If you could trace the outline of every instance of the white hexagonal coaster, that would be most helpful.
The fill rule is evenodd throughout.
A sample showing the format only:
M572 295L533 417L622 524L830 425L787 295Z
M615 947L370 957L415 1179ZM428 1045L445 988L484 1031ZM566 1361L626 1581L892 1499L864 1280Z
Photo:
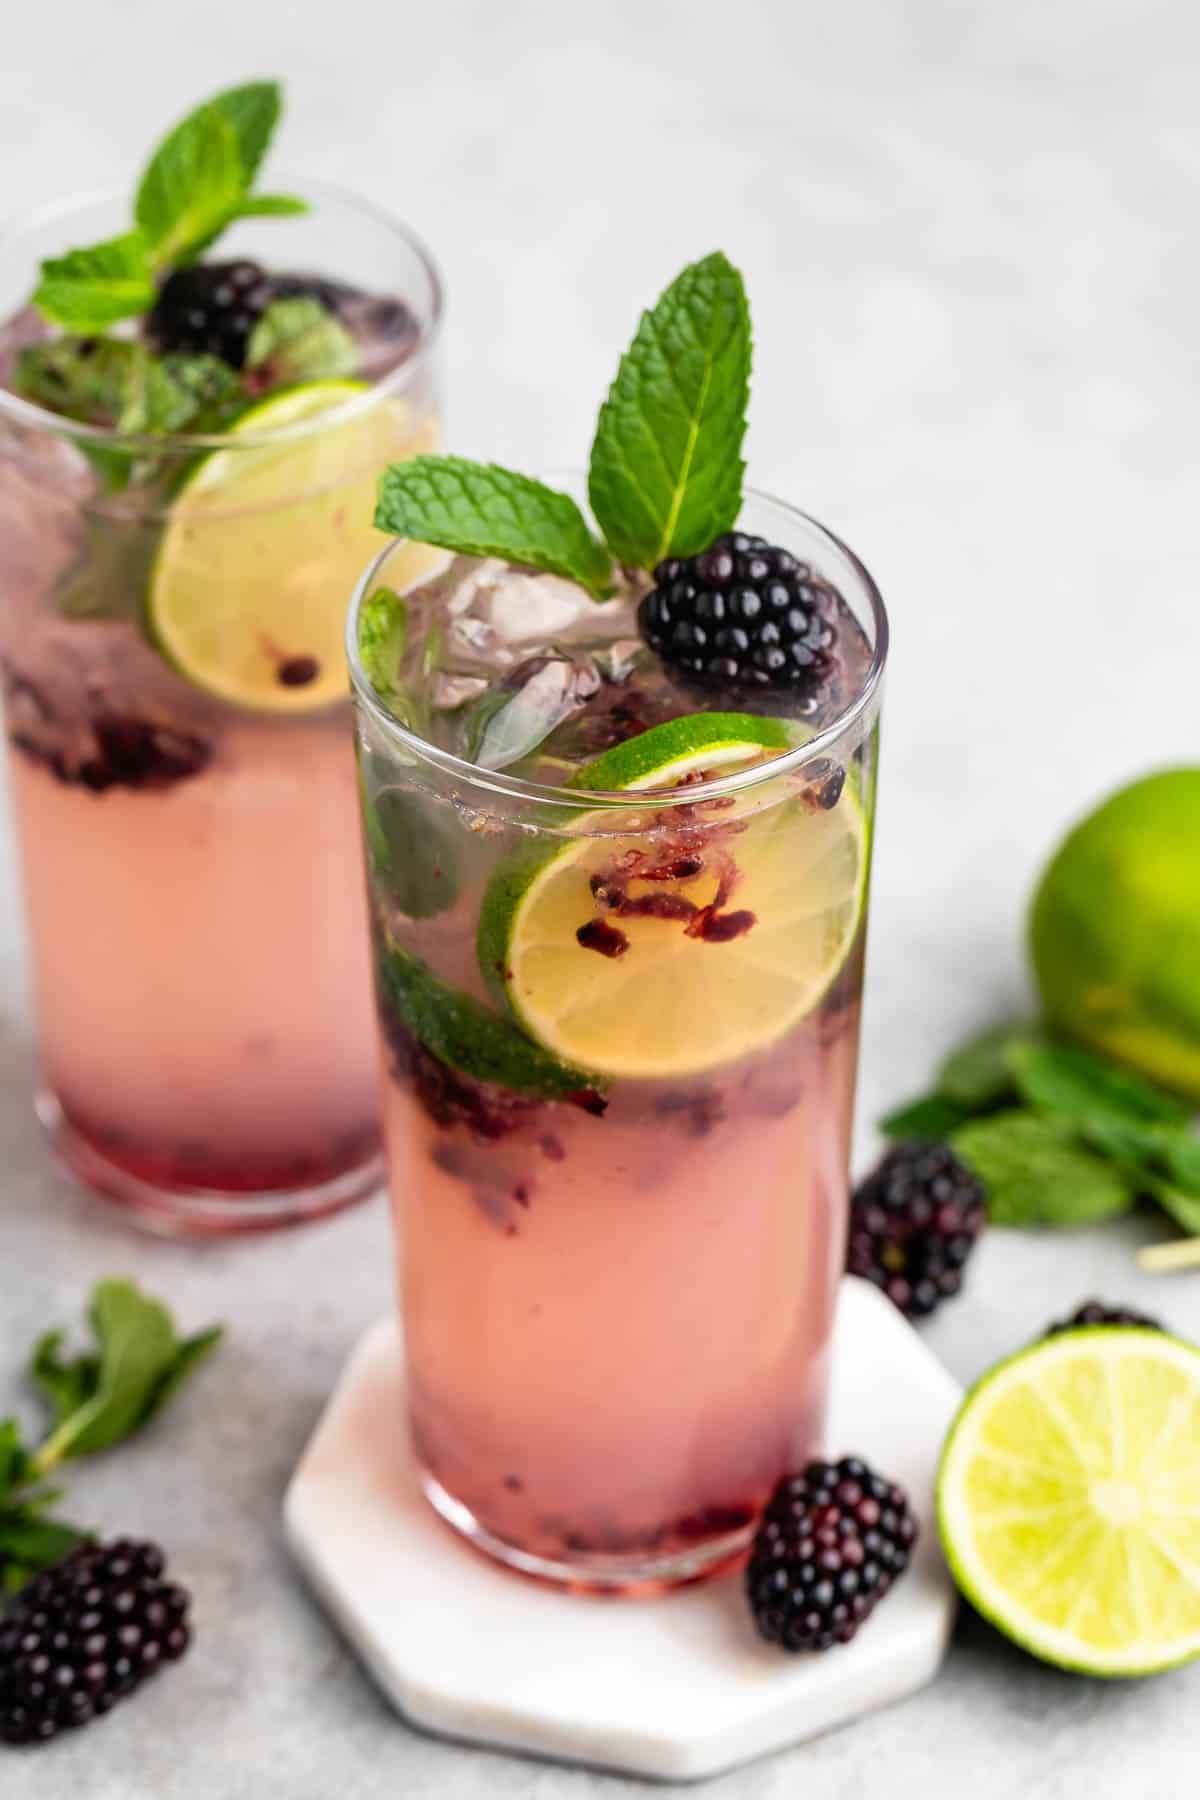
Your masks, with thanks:
M955 1596L937 1545L932 1513L932 1487L938 1452L961 1391L894 1308L867 1284L846 1278L838 1304L828 1445L831 1454L860 1454L907 1488L919 1514L922 1536L913 1565L853 1643L824 1655L790 1656L762 1645L754 1636L737 1576L645 1601L615 1601L567 1595L511 1575L467 1548L434 1516L419 1490L404 1428L404 1368L398 1333L391 1321L375 1326L356 1347L285 1496L285 1524L291 1547L323 1602L386 1693L410 1722L451 1737L668 1780L694 1780L819 1733L907 1695L932 1679L943 1657L954 1616Z

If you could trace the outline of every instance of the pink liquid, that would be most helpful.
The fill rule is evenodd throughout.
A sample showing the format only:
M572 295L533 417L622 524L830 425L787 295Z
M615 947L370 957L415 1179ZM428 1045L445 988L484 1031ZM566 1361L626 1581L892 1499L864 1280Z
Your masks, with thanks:
M354 773L342 708L313 722L226 724L205 770L156 792L113 786L100 793L67 783L19 751L10 757L12 795L21 847L44 1081L62 1109L67 1126L106 1158L149 1183L246 1192L318 1186L360 1166L377 1144L376 1067L369 1012L369 975L361 891Z
M571 1105L535 1106L517 1126L492 1141L468 1123L437 1124L418 1085L402 1075L387 1086L385 1128L401 1252L401 1283L416 1447L432 1481L469 1514L474 1528L527 1555L580 1569L678 1556L745 1528L780 1476L816 1452L820 1439L834 1295L843 1260L847 1161L859 1008L842 993L767 1056L697 1082L616 1087L602 1119Z

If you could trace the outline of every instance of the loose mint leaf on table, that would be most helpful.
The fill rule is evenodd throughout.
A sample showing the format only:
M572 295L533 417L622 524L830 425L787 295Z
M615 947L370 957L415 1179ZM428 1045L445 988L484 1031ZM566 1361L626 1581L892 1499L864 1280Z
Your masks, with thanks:
M386 533L473 556L492 556L576 581L598 599L611 589L611 557L591 533L574 499L533 479L491 464L480 464L455 456L423 455L387 468L380 478L375 524Z
M735 523L740 510L744 467L741 450L745 429L751 355L750 317L742 277L719 251L686 268L643 317L602 408L591 453L588 500L614 554L625 563L650 570L665 557L694 555Z
M1126 1213L1134 1203L1135 1190L1117 1167L1074 1142L1070 1131L1030 1111L1008 1110L966 1124L951 1136L952 1146L986 1188L989 1219L998 1226L1082 1226Z
M54 1428L34 1456L34 1472L43 1473L65 1459L105 1450L129 1437L150 1419L187 1374L214 1348L221 1334L216 1328L182 1341L166 1308L127 1280L113 1279L97 1284L88 1311L97 1346L68 1362L61 1357L62 1332L46 1333L35 1348L30 1374L52 1410Z
M944 1140L973 1116L973 1109L936 1093L934 1093L904 1105L885 1116L878 1127L884 1135L900 1140L925 1140L933 1142Z
M96 332L125 317L140 313L152 306L156 295L148 246L141 232L136 230L92 246L68 251L64 256L44 259L32 301L46 318L73 332Z
M992 1028L969 1040L945 1058L936 1077L936 1091L944 1097L977 1111L997 1105L1014 1094L1013 1056L1036 1041L1036 1030L1025 1022L1016 1022Z
M1030 1044L1016 1048L1009 1057L1017 1086L1024 1100L1048 1116L1079 1124L1098 1117L1135 1124L1186 1125L1188 1114L1186 1107L1125 1068L1070 1044Z

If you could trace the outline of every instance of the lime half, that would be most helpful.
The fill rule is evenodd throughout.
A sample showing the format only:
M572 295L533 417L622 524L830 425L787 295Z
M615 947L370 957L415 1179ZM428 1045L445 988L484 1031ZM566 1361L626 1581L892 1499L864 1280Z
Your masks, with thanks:
M269 396L243 414L231 432L234 442L205 456L193 470L171 507L150 580L148 608L150 634L168 660L193 683L234 704L281 713L306 712L340 698L347 690L342 628L353 582L386 540L372 524L377 476L387 463L424 447L402 402L383 400L321 428L239 448L236 438L286 432L352 401L366 390L363 382L331 380L298 385ZM413 576L421 571L423 552L413 546Z
M941 1461L937 1499L940 1533L955 1579L973 1605L1007 1635L1044 1661L1097 1676L1149 1674L1200 1654L1200 1351L1158 1331L1094 1327L1055 1336L999 1365L969 1393L952 1427Z
M727 1064L777 1041L813 1009L844 963L860 923L868 849L862 810L849 780L832 808L817 805L803 783L782 774L722 800L654 807L652 799L628 821L611 810L582 809L569 825L571 835L508 858L497 869L482 900L478 946L481 968L491 989L529 1034L559 1059L610 1077L670 1079ZM733 773L793 747L780 722L746 715L702 714L665 723L607 752L579 774L571 785L590 790L670 789L698 774Z

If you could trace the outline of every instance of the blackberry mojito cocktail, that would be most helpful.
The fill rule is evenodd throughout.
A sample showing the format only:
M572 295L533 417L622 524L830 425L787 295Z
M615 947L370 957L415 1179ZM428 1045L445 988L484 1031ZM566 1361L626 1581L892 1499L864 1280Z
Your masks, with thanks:
M66 255L48 253L114 230L127 202L58 213L10 241L5 275L16 296L43 255L40 286L0 332L0 647L40 1041L43 1114L61 1150L85 1180L169 1228L227 1229L274 1223L346 1201L372 1185L379 1148L374 1032L363 898L347 872L359 857L343 640L345 587L383 539L370 522L379 468L435 441L430 352L439 306L437 275L408 234L352 199L312 189L306 201L249 191L279 105L272 84L251 84L202 106L161 145L137 192L134 229ZM227 247L207 248L211 236L240 214Z
M379 521L401 537L457 553L405 592L400 547L382 556L362 583L350 623L366 845L385 1066L385 1135L397 1221L412 1430L428 1496L445 1517L485 1549L520 1569L584 1585L627 1587L690 1578L736 1555L777 1479L820 1444L835 1291L842 1270L884 620L870 578L836 540L796 511L742 491L739 449L747 388L748 318L737 273L718 255L688 269L644 320L601 417L587 491L600 540L574 497L496 468L425 456L383 478Z

